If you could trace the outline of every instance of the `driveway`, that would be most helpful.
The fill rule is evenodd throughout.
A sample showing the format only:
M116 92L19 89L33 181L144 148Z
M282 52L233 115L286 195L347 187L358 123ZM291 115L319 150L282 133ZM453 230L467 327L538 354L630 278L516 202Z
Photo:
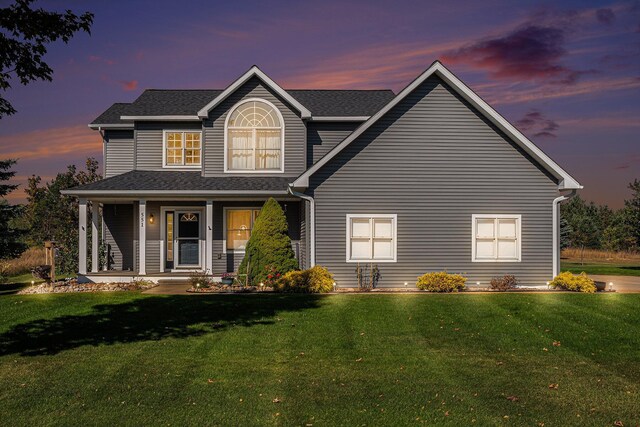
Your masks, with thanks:
M597 281L603 281L607 283L607 290L609 286L609 283L613 283L613 287L616 292L628 293L632 293L636 292L640 293L640 276L621 276L599 275L589 275L590 278Z

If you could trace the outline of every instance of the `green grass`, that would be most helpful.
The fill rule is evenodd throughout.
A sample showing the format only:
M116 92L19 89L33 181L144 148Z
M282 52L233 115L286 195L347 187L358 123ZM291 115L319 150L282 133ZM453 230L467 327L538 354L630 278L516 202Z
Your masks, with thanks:
M333 295L329 296L285 295L150 296L138 293L84 294L0 297L0 419L3 425L393 425L538 425L552 426L585 425L609 426L618 420L629 426L640 422L640 294L585 294Z
M640 276L640 265L634 264L611 264L587 262L583 265L579 262L565 262L563 261L561 265L563 271L569 271L578 274L584 271L586 273L590 275L606 275L629 276Z

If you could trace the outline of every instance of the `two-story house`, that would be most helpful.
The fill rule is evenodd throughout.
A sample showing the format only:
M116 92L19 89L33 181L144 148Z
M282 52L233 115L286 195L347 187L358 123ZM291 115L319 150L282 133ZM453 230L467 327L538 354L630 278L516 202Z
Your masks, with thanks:
M389 90L285 90L255 66L223 90L146 90L134 102L114 104L89 125L104 137L104 180L66 191L80 198L80 233L79 278L90 281L121 280L134 277L185 278L192 270L205 270L214 275L236 271L261 205L271 196L280 202L287 216L290 236L302 269L321 264L334 273L338 286L354 286L356 264L377 264L381 273L379 286L413 286L418 275L439 270L464 273L471 283L487 283L494 275L515 274L523 285L543 285L559 271L559 204L582 186L439 62L435 62L397 95ZM87 227L93 227L91 270L87 271ZM105 244L108 264L98 272L98 244ZM87 219L87 204L102 205L102 224L96 212ZM98 242L98 227L103 227L103 242Z

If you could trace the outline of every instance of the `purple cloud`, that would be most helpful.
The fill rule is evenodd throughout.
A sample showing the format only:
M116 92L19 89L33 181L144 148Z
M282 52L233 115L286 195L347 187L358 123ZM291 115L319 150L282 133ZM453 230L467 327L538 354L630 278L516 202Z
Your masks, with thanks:
M601 8L603 9L598 9L596 12L596 19L601 23L607 25L611 25L615 20L615 15L612 9L608 8Z
M560 62L567 53L564 47L565 39L565 30L551 26L540 26L528 24L513 31L504 36L483 40L470 44L444 55L443 59L448 62L466 64L476 68L487 70L493 77L514 80L545 80L556 83L572 84L585 72L571 69Z
M547 118L544 114L537 110L531 110L522 118L515 123L521 130L534 132L533 136L537 138L556 138L557 136L555 132L559 127L559 123Z

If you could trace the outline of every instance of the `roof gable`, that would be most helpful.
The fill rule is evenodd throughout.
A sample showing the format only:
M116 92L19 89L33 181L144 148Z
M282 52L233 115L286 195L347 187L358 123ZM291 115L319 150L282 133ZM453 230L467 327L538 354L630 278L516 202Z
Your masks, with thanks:
M583 188L580 184L519 131L437 60L432 65L407 86L394 98L318 161L292 183L294 188L306 188L309 184L309 177L319 170L346 147L355 140L432 75L436 75L444 81L455 91L477 109L484 116L501 130L528 154L550 173L558 179L560 189L576 189Z
M276 83L263 72L258 67L254 65L245 73L219 94L211 101L199 110L197 114L199 118L206 118L211 110L217 106L246 82L253 77L256 77L277 94L284 99L301 114L301 118L305 119L311 117L311 112Z

